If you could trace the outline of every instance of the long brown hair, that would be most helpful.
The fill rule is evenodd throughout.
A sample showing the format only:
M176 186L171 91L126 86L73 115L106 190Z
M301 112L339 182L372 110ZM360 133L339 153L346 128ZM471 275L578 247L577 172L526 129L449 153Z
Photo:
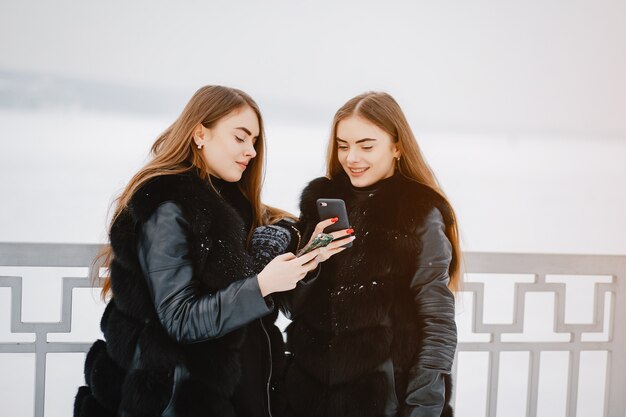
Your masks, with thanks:
M390 135L399 150L401 157L396 166L397 171L406 178L422 184L430 188L440 195L448 204L453 221L446 228L445 232L452 245L453 251L453 258L449 269L450 275L449 287L456 291L459 287L461 272L461 254L457 221L455 214L432 170L427 163L406 118L399 105L390 94L382 92L366 92L351 99L338 110L334 117L327 152L327 177L332 179L344 170L338 159L336 135L339 122L349 117L357 115L366 119L380 128Z
M249 95L238 89L221 86L203 86L193 95L178 118L158 137L152 146L150 161L133 176L120 195L114 202L115 210L110 225L124 212L135 192L149 180L162 175L178 174L194 170L203 178L210 181L209 171L200 151L195 145L193 138L194 129L200 124L210 129L222 118L234 111L249 106L256 114L259 122L260 132L255 145L256 157L251 160L238 183L238 187L251 204L253 216L250 234L255 227L277 221L280 217L294 217L288 213L263 204L260 197L264 173L265 135L263 121L259 107ZM92 264L92 279L97 280L99 267L109 268L114 255L110 246L104 246ZM107 276L104 281L102 291L103 298L110 294L111 288L110 278Z

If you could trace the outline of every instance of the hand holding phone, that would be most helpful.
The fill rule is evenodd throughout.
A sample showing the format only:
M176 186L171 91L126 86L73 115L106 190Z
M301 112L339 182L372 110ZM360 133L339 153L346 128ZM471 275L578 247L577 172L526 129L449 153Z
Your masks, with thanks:
M318 214L321 220L332 218L337 218L337 221L333 224L325 229L323 232L330 233L344 229L348 229L350 225L344 200L338 199L321 198L316 200ZM352 241L351 241L342 246L348 248L352 246Z

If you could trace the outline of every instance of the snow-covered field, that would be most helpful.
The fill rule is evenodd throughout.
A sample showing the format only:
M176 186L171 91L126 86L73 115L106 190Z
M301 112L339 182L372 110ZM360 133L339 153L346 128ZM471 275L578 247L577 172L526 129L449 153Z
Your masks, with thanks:
M414 127L422 148L458 213L464 249L472 251L606 254L626 254L626 193L623 185L626 181L626 141L615 138L529 132L497 132L424 130ZM72 110L2 111L0 118L0 242L57 242L90 243L104 242L107 212L113 197L145 160L152 141L170 120L157 117L126 116ZM328 126L301 126L266 120L269 152L263 199L268 203L297 213L298 195L307 181L322 174ZM2 354L0 358L0 400L4 416L32 416L32 395L34 359L32 354ZM44 271L32 269L18 272L24 275L24 293L23 320L28 321L59 321L60 277L85 274L82 270ZM69 415L76 386L81 383L82 354L55 354L48 357L48 387L46 417ZM92 340L98 336L97 323L102 307L89 290L85 290L74 308L78 313L71 340ZM31 336L16 336L9 333L9 290L3 287L0 291L0 342L33 341ZM18 270L0 266L0 275L16 275Z

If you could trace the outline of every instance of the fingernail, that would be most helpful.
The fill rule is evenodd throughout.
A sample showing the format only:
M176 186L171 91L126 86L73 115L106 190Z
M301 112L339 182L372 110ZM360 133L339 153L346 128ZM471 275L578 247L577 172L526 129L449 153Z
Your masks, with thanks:
M350 228L351 229L347 229L346 232L348 234L350 234L354 233L354 230Z
M335 217L331 219L332 224L333 223L336 223L338 221L338 217Z

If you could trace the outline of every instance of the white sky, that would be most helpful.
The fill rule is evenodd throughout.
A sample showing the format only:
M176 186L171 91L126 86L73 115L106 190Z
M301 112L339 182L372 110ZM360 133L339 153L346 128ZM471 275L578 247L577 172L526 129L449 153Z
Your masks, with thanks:
M349 98L365 90L382 89L391 92L401 104L429 160L461 217L466 250L589 253L626 253L626 221L626 195L621 186L626 180L626 33L626 0L568 1L377 1L178 1L0 1L0 196L9 203L0 205L0 241L102 241L108 203L142 163L154 138L174 119L193 92L201 85L221 83L246 90L258 101L264 114L268 133L269 154L264 196L267 202L297 212L298 194L307 181L323 172L323 156L329 123L335 110Z
M0 0L0 71L61 76L77 80L176 93L185 100L199 85L221 83L241 88L252 94L268 112L298 117L297 113L328 113L314 119L325 120L346 99L365 90L384 89L393 94L422 127L441 128L572 133L626 137L626 4L623 0L439 1L241 1L61 1ZM0 89L7 88L6 77Z

